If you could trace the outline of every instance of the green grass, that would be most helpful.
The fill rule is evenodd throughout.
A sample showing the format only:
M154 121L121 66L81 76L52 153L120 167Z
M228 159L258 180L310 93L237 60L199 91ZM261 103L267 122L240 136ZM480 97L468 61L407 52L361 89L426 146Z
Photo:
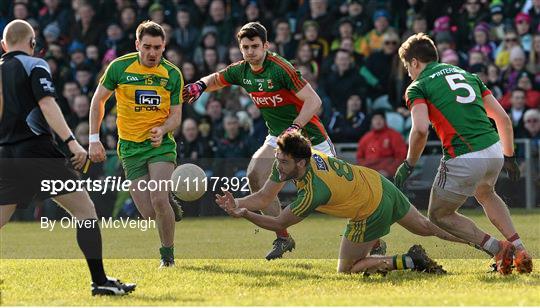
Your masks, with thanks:
M137 283L137 290L131 295L119 298L92 298L89 293L89 275L76 245L74 230L57 228L52 232L42 230L37 223L10 223L0 231L1 305L215 305L469 305L540 305L540 272L537 267L531 275L514 275L505 277L487 272L489 261L484 254L470 247L441 241L437 239L415 237L396 224L385 238L389 246L388 254L403 252L413 243L419 243L447 269L449 274L442 277L412 272L393 272L385 277L380 276L342 275L335 272L340 236L346 221L316 214L290 229L297 242L297 249L284 259L270 262L262 260L273 238L272 233L257 228L245 221L226 217L187 219L177 225L176 247L177 267L169 270L157 270L157 231L103 230L104 246L106 257L105 265L109 275ZM516 211L512 211L515 224L538 266L540 252L540 211ZM469 215L485 230L499 235L480 211L467 211Z

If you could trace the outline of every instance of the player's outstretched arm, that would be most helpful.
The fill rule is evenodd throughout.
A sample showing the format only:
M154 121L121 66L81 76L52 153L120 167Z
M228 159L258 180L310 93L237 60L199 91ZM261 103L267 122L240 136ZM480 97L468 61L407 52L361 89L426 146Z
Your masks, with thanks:
M290 207L286 207L283 211L281 211L280 215L276 217L265 215L258 214L254 212L249 211L245 211L241 216L258 226L265 229L272 231L278 231L283 230L293 225L298 223L304 219L295 215L294 215L290 209Z
M220 196L221 195L216 194L216 202L222 209L227 201L233 204L235 208L245 208L252 211L256 211L264 209L275 199L285 184L284 182L280 183L275 182L270 180L267 180L263 187L258 191L250 195L243 198L234 199L229 192L224 191L224 195Z
M99 84L92 98L91 102L89 118L89 155L90 159L94 162L99 162L105 160L105 150L99 138L99 132L102 120L104 116L105 103L112 93L112 91Z
M297 97L304 102L302 107L298 115L293 123L298 125L303 128L313 117L317 112L322 104L320 97L318 95L313 89L308 82L300 91L296 93Z
M210 92L218 90L228 85L222 83L219 77L219 73L214 73L209 75L202 78L196 82L185 85L182 91L182 95L183 101L192 104L201 96L203 92Z
M46 96L41 98L38 103L46 121L53 130L61 139L65 141L69 149L73 155L71 162L76 169L81 169L87 158L87 153L77 141L72 137L72 133L64 118L58 105L52 96Z

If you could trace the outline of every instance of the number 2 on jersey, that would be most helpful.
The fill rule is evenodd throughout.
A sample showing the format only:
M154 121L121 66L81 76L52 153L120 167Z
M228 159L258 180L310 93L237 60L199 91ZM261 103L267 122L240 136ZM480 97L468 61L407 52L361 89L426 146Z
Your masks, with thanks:
M466 82L457 82L454 80L465 80L465 77L461 74L452 74L450 75L444 76L446 80L451 89L451 90L455 91L459 89L464 89L468 91L470 95L466 96L456 96L456 101L460 103L465 104L470 103L476 100L476 95L473 88L465 81Z

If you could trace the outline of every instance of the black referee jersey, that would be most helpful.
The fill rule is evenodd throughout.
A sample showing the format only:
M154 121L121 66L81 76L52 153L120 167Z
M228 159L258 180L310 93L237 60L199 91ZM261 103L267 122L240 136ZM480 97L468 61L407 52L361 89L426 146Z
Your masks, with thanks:
M52 139L52 132L42 113L38 103L40 99L47 96L56 97L48 63L42 59L33 57L19 51L5 53L0 59L0 201L0 205L15 204L24 206L34 199L44 199L52 196L49 191L43 191L41 186L42 180L59 180L63 181L78 179L78 175L71 167L65 155L58 150ZM70 193L64 190L57 194Z
M14 51L4 54L0 59L0 146L11 145L40 136L47 135L52 137L51 130L44 117L38 104L39 100L47 96L51 96L56 98L56 92L53 84L49 66L47 62L40 58L32 57L21 51Z

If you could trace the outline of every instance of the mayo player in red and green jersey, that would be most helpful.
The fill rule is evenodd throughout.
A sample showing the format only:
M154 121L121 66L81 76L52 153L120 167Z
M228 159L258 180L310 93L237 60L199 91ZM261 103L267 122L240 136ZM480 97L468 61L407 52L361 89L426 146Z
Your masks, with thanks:
M532 261L513 225L507 206L495 192L494 187L502 167L513 181L519 179L519 169L514 156L512 123L504 110L478 76L469 73L458 67L438 62L437 50L433 42L427 35L420 33L409 37L399 49L399 55L413 81L406 91L406 101L411 113L413 123L410 135L408 156L397 170L394 180L397 187L402 187L406 179L412 172L426 144L430 121L442 143L444 155L439 170L432 187L429 208L429 217L436 224L447 231L471 243L495 257L497 269L502 274L511 274L513 262L520 273L532 272ZM483 207L486 214L507 240L500 241L481 230L470 220L456 211L470 196L474 196ZM496 129L492 124L488 118L495 120Z
M230 65L226 69L205 77L194 83L186 85L183 93L184 101L192 103L205 91L215 91L233 84L241 86L247 91L255 104L260 110L270 132L261 148L253 155L247 170L251 192L256 192L261 188L270 173L273 160L277 136L286 130L302 130L307 134L315 149L330 155L334 156L334 149L320 120L316 114L321 105L321 100L311 87L293 67L289 62L274 53L268 51L267 31L259 22L250 22L243 26L237 34L237 38L244 60ZM273 248L266 257L269 260L281 257L285 251L291 251L296 245L285 229L276 232L277 236ZM277 197L269 207L264 210L265 214L275 216L279 215L281 208Z

